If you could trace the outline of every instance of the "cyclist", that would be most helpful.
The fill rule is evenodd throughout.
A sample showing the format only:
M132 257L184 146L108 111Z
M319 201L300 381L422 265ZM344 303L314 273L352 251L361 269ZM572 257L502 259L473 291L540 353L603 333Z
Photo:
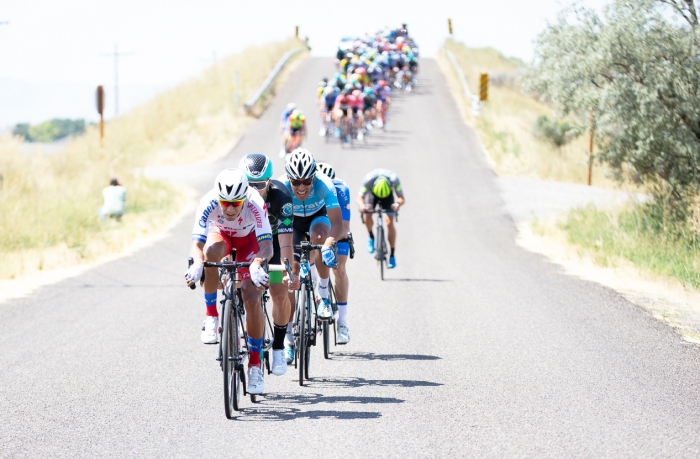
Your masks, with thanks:
M239 168L246 176L249 186L257 190L264 200L272 233L273 255L270 260L270 264L281 264L285 258L294 261L292 234L293 213L292 196L285 186L281 182L271 179L273 174L273 166L271 160L263 154L253 153L242 158L239 164ZM273 324L272 373L279 376L285 374L287 367L287 363L284 351L284 343L291 306L287 292L288 288L293 289L298 288L299 278L295 277L295 282L289 286L289 279L280 272L269 272L270 281L269 290L273 305L272 312Z
M319 162L317 165L317 171L329 177L332 181L335 187L341 211L344 228L346 236L337 242L338 252L338 263L334 269L335 286L335 290L338 309L338 325L337 340L338 344L347 344L350 340L349 328L347 324L347 311L348 303L349 281L346 269L346 264L350 251L350 242L348 237L350 234L350 202L351 198L350 191L346 183L342 180L336 177L335 171L329 163Z
M293 240L296 247L303 240L309 240L314 244L323 244L320 261L317 253L313 253L311 262L315 262L319 274L318 290L320 301L317 308L317 315L321 318L331 318L332 312L328 298L329 268L335 266L337 262L335 254L331 247L335 241L339 241L346 236L335 188L332 181L322 174L317 175L315 159L306 149L298 148L291 155L285 164L286 175L279 179L292 194L294 218L293 227ZM294 261L294 275L298 273L300 268L299 263ZM289 346L287 360L293 359L293 349ZM288 327L287 340L293 344L293 338ZM295 258L299 258L301 254L295 247ZM294 301L291 293L290 300Z
M329 116L331 121L332 121L333 108L335 104L335 100L340 92L338 88L334 86L328 85L324 90L322 99L321 116L322 125L320 133L321 136L325 136L327 127L330 124L326 121Z
M260 300L262 291L259 287L268 283L269 276L262 267L263 262L269 260L273 253L272 235L263 198L248 183L246 176L238 169L227 169L218 174L213 189L202 197L196 212L192 236L191 256L195 261L185 274L186 283L190 286L200 280L204 269L206 273L204 284L204 296L206 308L206 315L202 329L201 341L208 345L218 343L218 314L216 306L217 286L219 279L217 268L202 268L205 261L219 262L236 248L236 262L252 262L249 268L240 268L238 272L241 282L242 297L246 314L249 353L248 390L251 394L261 394L265 388L260 360L260 354L263 338L264 321Z
M301 145L302 138L306 138L306 128L305 117L302 111L298 109L294 109L291 113L288 120L284 136L285 140L285 154L289 153Z
M395 255L396 229L394 224L396 212L405 202L403 191L397 174L387 169L375 169L366 175L358 196L358 205L361 212L374 210L378 204L385 212L385 224L387 225L388 239L390 247L390 257L387 267L393 269L396 265ZM367 249L369 253L374 253L373 214L364 214L364 221L369 234ZM393 198L396 193L396 200Z
M348 124L352 114L352 110L347 97L342 91L335 100L334 105L334 117L336 124L336 136L339 137L349 131ZM342 140L347 141L344 137Z
M280 125L280 134L282 134L282 144L280 152L279 157L283 158L287 152L286 147L287 140L286 133L288 128L289 118L291 114L296 108L296 103L290 102L286 107L282 115Z

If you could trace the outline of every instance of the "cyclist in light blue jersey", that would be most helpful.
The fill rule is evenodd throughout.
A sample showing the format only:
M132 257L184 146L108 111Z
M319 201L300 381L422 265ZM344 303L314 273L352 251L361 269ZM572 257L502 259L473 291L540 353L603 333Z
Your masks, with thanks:
M338 265L334 268L335 290L338 308L338 321L337 344L347 344L350 340L349 328L347 322L347 311L348 303L349 281L346 269L346 264L350 251L350 219L351 215L350 208L351 195L347 184L342 180L336 177L335 171L330 164L319 162L317 165L317 171L329 177L333 182L337 195L342 215L343 223L347 235L345 238L338 241Z
M312 259L315 263L319 275L318 292L321 299L318 305L317 314L320 318L330 318L332 314L329 298L328 287L330 272L329 268L335 266L337 262L332 246L334 242L339 241L347 236L334 184L328 177L316 173L316 164L314 158L306 149L298 148L290 156L285 165L286 175L279 178L292 194L294 219L293 228L293 241L295 246L308 239L312 244L322 244L321 260L318 260L318 252L313 252ZM300 257L300 251L295 249L294 273L298 275L300 267L296 259ZM289 295L292 302L294 295Z

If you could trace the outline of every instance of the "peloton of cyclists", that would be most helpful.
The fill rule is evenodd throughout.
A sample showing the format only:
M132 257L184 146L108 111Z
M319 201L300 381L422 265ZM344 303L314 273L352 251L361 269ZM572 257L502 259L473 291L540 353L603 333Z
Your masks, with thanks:
M371 171L365 176L357 198L358 207L363 216L364 221L369 234L367 249L370 254L375 252L375 244L373 230L373 214L363 212L374 210L376 206L380 206L385 212L384 220L387 227L387 233L390 250L390 257L387 267L393 269L396 265L395 252L396 238L395 217L396 213L405 202L403 191L399 178L392 170L378 168Z
M260 354L263 338L264 322L260 301L262 291L260 287L268 283L268 275L261 265L273 256L272 233L263 199L257 191L249 186L246 176L238 169L226 169L216 176L214 188L203 196L196 210L190 254L194 262L185 274L186 283L191 286L200 280L204 270L206 274L203 286L206 314L202 329L201 339L204 344L214 344L218 342L218 314L216 305L219 277L217 268L202 267L205 261L218 262L229 255L236 248L236 262L251 262L250 268L238 268L247 325L249 354L248 371L248 393L261 394L264 390L264 381L261 367Z

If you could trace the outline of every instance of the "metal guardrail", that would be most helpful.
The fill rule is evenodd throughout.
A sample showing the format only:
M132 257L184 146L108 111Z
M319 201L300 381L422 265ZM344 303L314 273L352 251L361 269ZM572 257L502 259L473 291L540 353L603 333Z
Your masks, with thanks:
M259 100L272 84L283 68L284 68L288 61L298 53L309 48L305 46L301 46L286 53L276 64L267 76L261 85L248 99L245 103L244 107L246 114L250 114Z
M476 116L480 115L481 107L481 103L479 97L471 92L468 85L467 79L457 61L454 55L451 50L446 50L446 53L454 68L457 73L464 92L465 96L468 100L471 99L472 103L472 113Z

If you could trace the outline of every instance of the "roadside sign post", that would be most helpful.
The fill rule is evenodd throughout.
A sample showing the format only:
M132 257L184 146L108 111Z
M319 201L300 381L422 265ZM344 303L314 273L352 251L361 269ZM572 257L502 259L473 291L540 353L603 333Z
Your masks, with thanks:
M104 121L103 117L104 107L104 91L103 86L97 86L96 96L96 100L97 110L100 116L100 143L102 147L104 135Z
M299 26L295 26L295 36L298 40L299 36Z
M489 82L488 74L484 73L483 73L481 74L480 75L480 94L479 99L482 103L488 101L488 80Z
M449 35L452 36L453 36L453 32L451 18L448 18L448 27Z

